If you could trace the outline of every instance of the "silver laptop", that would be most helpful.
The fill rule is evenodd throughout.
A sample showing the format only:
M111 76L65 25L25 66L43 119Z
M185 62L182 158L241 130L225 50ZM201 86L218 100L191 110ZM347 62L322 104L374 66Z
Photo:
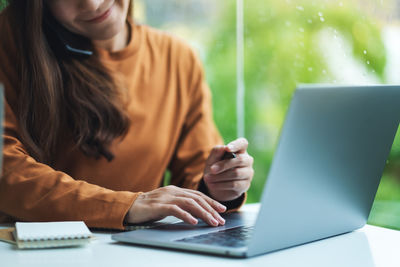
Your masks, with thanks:
M136 244L224 255L235 257L249 257L329 237L358 229L366 223L380 180L389 153L400 121L400 86L314 86L300 86L296 90L289 108L262 197L259 214L240 212L225 215L226 225L218 227L210 227L203 223L196 226L180 223L161 225L153 228L120 233L111 236L114 240Z

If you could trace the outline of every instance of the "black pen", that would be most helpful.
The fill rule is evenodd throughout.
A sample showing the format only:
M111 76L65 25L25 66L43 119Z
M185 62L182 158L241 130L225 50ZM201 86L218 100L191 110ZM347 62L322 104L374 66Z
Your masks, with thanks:
M237 157L235 153L233 152L231 152L225 151L224 155L222 156L222 160L228 159L235 158Z

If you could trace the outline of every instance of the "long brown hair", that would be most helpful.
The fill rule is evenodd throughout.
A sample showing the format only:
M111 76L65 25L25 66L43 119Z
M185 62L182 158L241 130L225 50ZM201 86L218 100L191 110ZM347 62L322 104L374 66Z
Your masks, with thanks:
M86 57L67 57L60 55L60 51L54 48L52 41L44 29L44 21L47 15L44 0L10 0L9 4L4 13L10 21L14 31L17 46L19 53L16 63L19 71L20 85L17 89L18 99L17 113L22 141L34 158L39 161L50 164L53 162L57 146L62 143L61 137L66 135L62 129L67 129L74 142L85 155L97 158L102 156L110 161L114 157L109 148L112 141L118 137L123 137L129 128L130 122L122 104L121 89L111 72L101 62L95 49L93 49L94 55Z

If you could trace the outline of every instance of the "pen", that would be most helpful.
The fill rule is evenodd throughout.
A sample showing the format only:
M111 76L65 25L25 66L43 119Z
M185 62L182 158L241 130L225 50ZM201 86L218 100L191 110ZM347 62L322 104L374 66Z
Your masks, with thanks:
M235 158L237 157L235 153L231 152L229 152L225 151L224 155L222 156L222 160L228 159Z

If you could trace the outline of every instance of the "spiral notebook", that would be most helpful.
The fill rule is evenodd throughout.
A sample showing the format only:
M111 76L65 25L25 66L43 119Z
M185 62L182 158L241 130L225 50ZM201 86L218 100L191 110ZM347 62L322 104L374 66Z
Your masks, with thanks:
M19 249L38 248L65 247L78 246L84 245L88 243L93 236L83 221L67 221L65 222L42 222L38 223L34 222L18 222L15 224L15 228L3 229L3 236L3 240L17 245ZM4 238L5 235L8 238Z

